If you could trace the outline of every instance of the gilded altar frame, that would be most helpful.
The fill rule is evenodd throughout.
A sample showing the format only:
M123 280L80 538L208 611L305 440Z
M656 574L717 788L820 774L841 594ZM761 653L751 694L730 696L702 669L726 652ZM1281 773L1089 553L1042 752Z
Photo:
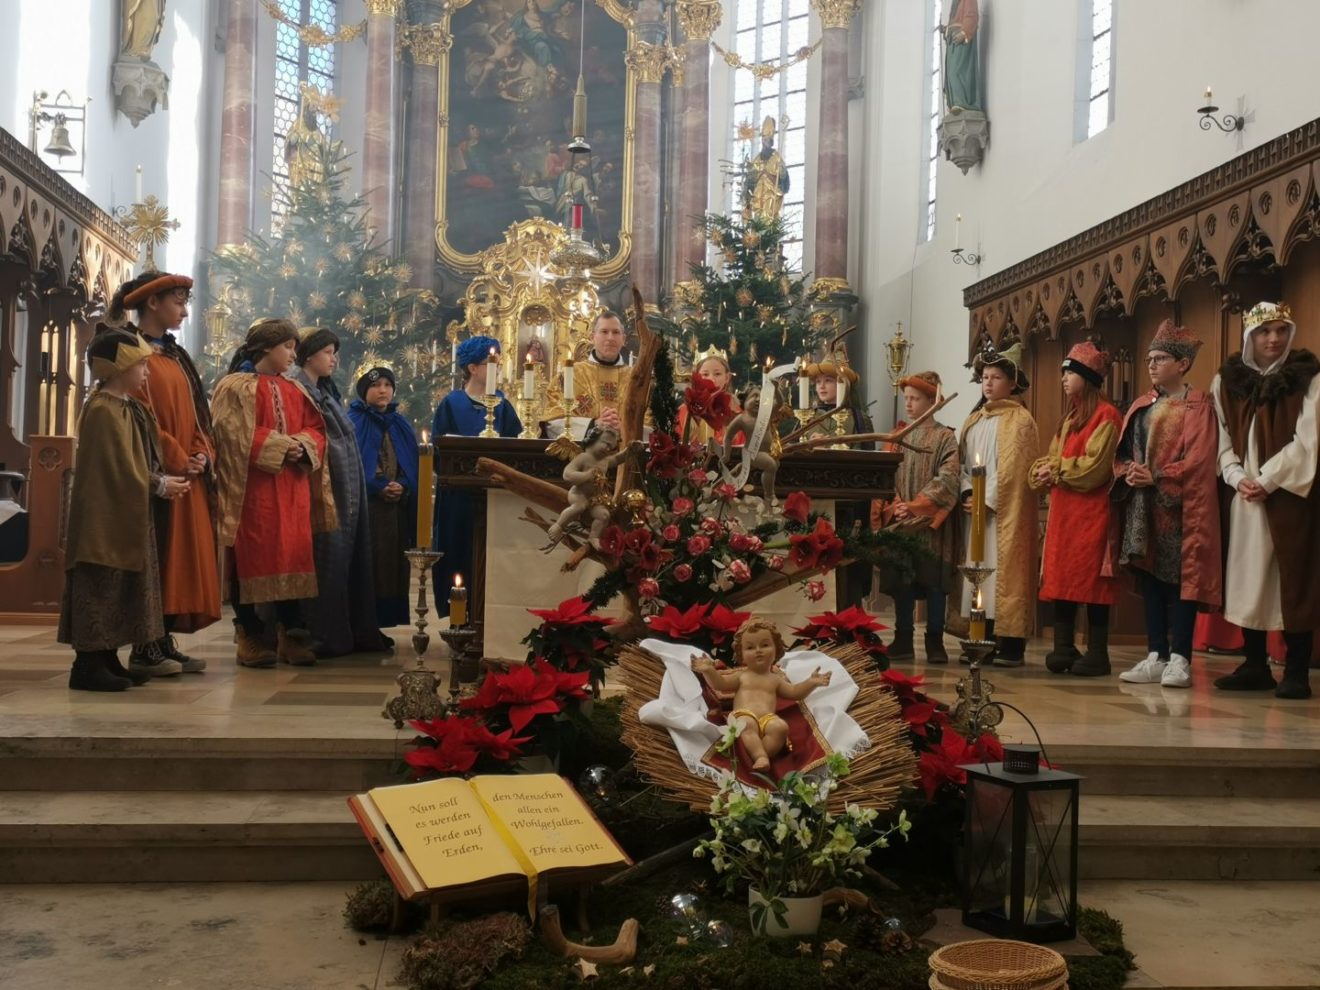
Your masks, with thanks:
M469 6L474 0L450 0L444 7L439 24L445 43L440 46L438 72L437 183L435 205L435 245L441 262L455 274L476 274L482 271L484 258L488 249L467 254L451 244L448 238L447 196L449 179L450 119L451 100L450 85L453 56L452 18L456 12ZM593 277L603 284L626 272L631 253L633 210L633 181L635 142L637 69L619 53L626 69L620 211L617 251L601 265L593 269ZM595 4L626 29L628 50L634 49L638 43L630 10L618 0L594 0Z

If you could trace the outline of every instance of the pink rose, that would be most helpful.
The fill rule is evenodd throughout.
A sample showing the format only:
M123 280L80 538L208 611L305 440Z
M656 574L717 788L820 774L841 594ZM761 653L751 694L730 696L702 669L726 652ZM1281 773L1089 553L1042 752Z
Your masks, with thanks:
M691 499L684 497L679 497L674 499L672 506L672 510L674 515L681 518L691 513L694 508L694 504Z
M662 531L662 536L665 541L672 543L677 541L680 537L681 533L679 527L672 523L665 526Z
M752 535L748 537L748 550L758 554L763 550L764 546L763 540L758 536Z
M784 559L783 555L773 554L768 559L768 563L770 568L775 571L782 571L784 564Z
M730 483L724 482L715 487L714 492L719 498L727 502L732 500L738 496L738 489Z
M700 527L701 531L717 539L723 535L724 529L723 525L717 520L712 517L706 517L701 522Z
M708 537L701 535L694 535L687 541L687 550L693 556L700 556L709 550L711 545L711 541Z
M751 580L751 572L750 568L746 562L742 560L733 560L729 566L729 571L734 580L740 584L744 584Z
M824 583L820 581L809 581L806 586L807 594L811 601L819 601L825 596L826 590Z
M704 487L708 480L706 472L701 470L691 470L687 477L690 483L698 487Z
M689 581L693 574L693 570L691 566L685 563L676 564L673 570L674 578L680 583Z
M745 552L752 548L752 538L743 533L734 532L730 536L729 544L732 550L736 552Z
M657 597L660 592L660 587L658 581L653 578L644 578L638 584L638 590L639 594L642 598L651 599Z

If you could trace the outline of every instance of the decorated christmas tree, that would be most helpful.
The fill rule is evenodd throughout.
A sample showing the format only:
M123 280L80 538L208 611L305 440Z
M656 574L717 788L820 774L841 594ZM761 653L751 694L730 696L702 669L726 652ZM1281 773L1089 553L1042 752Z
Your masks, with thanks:
M253 233L243 245L223 249L212 257L211 268L217 301L211 310L211 339L207 347L215 377L225 372L230 357L252 320L267 316L287 316L300 327L323 326L335 332L341 339L339 385L349 396L358 373L376 365L389 365L397 374L399 411L420 426L429 424L432 409L450 387L450 344L442 338L438 301L432 292L410 288L412 267L373 246L365 200L348 192L349 156L341 142L326 139L310 127L291 156L288 190L276 185L276 212L283 222L269 239Z

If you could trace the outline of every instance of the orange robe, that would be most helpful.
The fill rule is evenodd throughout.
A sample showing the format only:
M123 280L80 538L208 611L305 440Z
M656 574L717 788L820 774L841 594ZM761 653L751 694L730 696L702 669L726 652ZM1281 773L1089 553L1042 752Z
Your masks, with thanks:
M161 586L164 615L175 617L174 631L193 632L209 626L221 617L221 605L217 544L211 504L214 481L214 445L208 433L209 423L199 422L198 406L205 410L205 396L194 396L194 386L180 361L158 346L148 360L149 378L138 396L153 412L159 425L164 473L185 476L189 457L197 453L205 454L208 464L206 474L194 478L190 491L180 499L169 502L169 527L160 534Z

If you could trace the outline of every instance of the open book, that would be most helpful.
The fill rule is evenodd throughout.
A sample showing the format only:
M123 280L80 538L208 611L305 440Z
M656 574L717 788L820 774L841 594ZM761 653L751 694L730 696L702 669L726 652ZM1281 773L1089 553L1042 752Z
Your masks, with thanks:
M535 906L538 877L561 879L580 884L594 882L632 863L568 781L554 774L478 776L467 780L452 778L379 788L348 798L349 805L401 896L411 901L433 893L449 893L454 900L528 890L529 906Z

